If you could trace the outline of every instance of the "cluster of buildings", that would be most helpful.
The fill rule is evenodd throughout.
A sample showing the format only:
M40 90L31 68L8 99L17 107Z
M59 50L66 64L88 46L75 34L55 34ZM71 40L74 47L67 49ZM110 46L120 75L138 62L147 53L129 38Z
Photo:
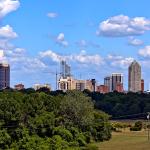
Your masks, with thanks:
M10 65L7 63L0 63L0 90L5 89L10 87ZM36 90L39 90L41 88L49 88L47 89L51 90L51 88L50 84L36 84L32 87ZM20 84L15 85L14 88L14 89L19 90L25 89L25 86L24 85L20 83Z
M96 81L95 79L91 79L83 80L75 79L71 74L71 67L65 62L67 61L62 60L60 66L61 69L59 78L56 77L56 89L59 90L67 91L68 90L78 90L82 91L86 89L92 92L96 91L102 93L107 93L115 91L120 92L125 92L124 88L123 79L124 77L122 73L113 73L109 76L106 76L104 79L104 84L102 85L97 85ZM128 92L144 92L144 81L141 77L141 67L139 63L137 61L133 61L130 65L128 69ZM4 89L8 87L10 87L10 68L9 64L5 63L1 63L0 66L0 89ZM47 89L51 90L51 88L50 84L42 84L44 85L38 84L36 84L32 87L36 90L37 90L44 87L45 88L49 88ZM23 84L18 84L14 86L14 89L19 90L23 89L25 88Z
M61 65L60 69L61 67L60 77L58 81L57 82L58 87L56 88L59 90L67 91L68 90L78 90L82 91L86 89L88 89L90 91L95 91L96 87L96 83L95 79L87 80L82 80L74 79L72 75L71 76L71 71L70 66L66 63L67 62L63 60L61 61Z
M104 79L104 84L102 85L97 85L95 79L87 80L82 80L74 79L70 72L70 66L64 61L62 61L61 64L61 73L60 77L58 81L58 89L61 90L65 91L70 90L74 90L74 89L82 91L86 89L92 92L95 91L102 93L107 93L116 91L119 92L125 92L124 88L123 79L124 77L122 73L113 73L109 76L106 76ZM134 60L130 65L128 69L128 92L144 92L144 81L141 77L141 68L140 64L136 61Z
M130 65L128 69L128 92L144 92L144 81L141 77L141 68L140 64L136 61L134 60ZM112 75L110 76L105 77L104 80L104 85L97 86L97 91L101 93L106 93L115 91L120 92L125 92L123 84L123 74L121 73L112 73Z

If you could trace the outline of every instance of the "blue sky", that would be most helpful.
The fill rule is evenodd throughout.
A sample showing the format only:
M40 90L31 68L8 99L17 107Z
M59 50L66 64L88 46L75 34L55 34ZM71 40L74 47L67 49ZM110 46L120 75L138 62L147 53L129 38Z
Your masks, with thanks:
M125 89L127 89L127 70L130 63L135 59L142 65L142 75L145 80L145 88L148 89L150 68L150 37L149 39L150 31L150 15L149 10L150 0L126 0L122 1L118 0L78 0L74 1L64 0L17 0L0 0L0 50L4 52L4 56L0 56L0 61L8 61L11 66L11 86L18 83L23 83L26 87L30 87L36 83L50 83L55 89L55 75L56 69L59 73L59 61L64 57L71 66L72 72L75 78L80 78L85 79L96 78L98 84L103 84L103 78L108 75L114 72L119 72L124 73L124 81Z

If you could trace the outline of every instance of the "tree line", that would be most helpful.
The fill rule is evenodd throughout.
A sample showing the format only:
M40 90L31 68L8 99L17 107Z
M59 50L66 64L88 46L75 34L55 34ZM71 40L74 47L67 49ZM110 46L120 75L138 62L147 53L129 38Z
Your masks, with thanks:
M16 91L9 89L5 89L7 90L0 91L0 149L19 150L32 150L30 149L39 150L73 150L88 149L88 144L99 141L109 140L111 137L111 126L109 120L109 116L105 113L99 110L95 109L94 104L92 100L93 96L90 96L86 93L81 92L77 91L69 91L66 93L61 92L63 91L50 92L44 89L37 91L32 90L34 89L28 89L20 91ZM101 104L99 105L100 100L93 99L97 102L97 108L101 108Z
M87 91L84 91L88 96L92 98L92 99L95 104L95 108L103 111L107 113L112 116L112 119L146 119L147 113L148 112L150 112L150 94L144 93L130 93L132 92L126 93L121 93L115 92L104 94L103 94L96 92L90 92L86 90Z

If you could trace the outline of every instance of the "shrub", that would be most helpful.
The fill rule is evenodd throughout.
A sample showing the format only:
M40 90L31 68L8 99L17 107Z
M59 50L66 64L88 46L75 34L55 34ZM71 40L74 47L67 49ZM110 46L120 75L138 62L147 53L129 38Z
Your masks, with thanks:
M78 135L76 139L76 140L79 144L79 146L85 146L87 144L86 141L86 137L81 133L79 134Z
M54 135L50 141L51 149L52 150L58 150L67 149L69 147L67 142L62 139L61 136L57 135Z
M141 121L137 121L137 123L136 121L134 126L130 128L130 131L141 131L142 130L142 126L143 126Z
M130 128L130 131L141 131L141 128L133 126L133 127Z
M88 144L85 149L86 150L98 150L98 147L96 145L92 144Z
M54 135L59 135L65 140L69 142L72 141L73 137L70 131L60 126L55 128L54 127L53 134Z

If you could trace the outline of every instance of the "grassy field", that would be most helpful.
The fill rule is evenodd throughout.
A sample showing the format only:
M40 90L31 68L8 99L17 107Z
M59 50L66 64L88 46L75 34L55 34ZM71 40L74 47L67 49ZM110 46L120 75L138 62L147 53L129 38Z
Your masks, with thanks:
M111 140L107 142L103 142L99 144L98 143L99 150L150 150L150 141L148 141L147 136L147 132L145 131L139 132L135 132L126 131L118 133L113 133L112 139Z

